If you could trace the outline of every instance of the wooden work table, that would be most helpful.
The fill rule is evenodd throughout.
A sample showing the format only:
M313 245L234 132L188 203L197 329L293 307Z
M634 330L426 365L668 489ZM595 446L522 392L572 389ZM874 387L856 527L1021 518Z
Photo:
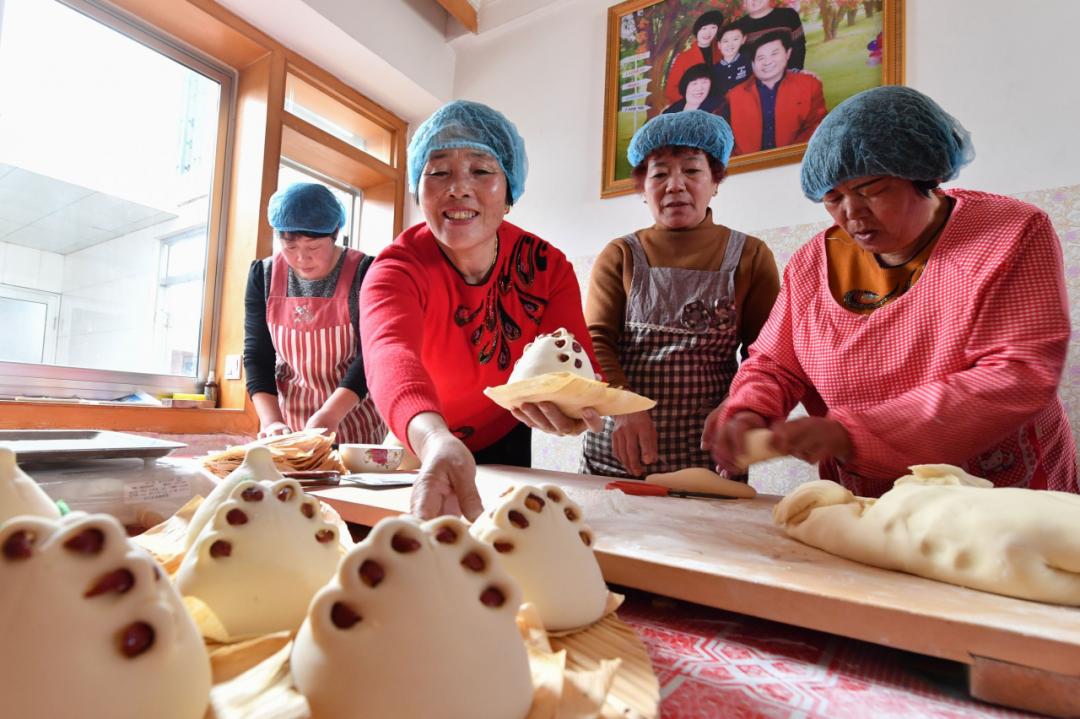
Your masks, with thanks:
M972 696L995 703L1061 716L1080 716L1080 609L1055 606L994 595L844 560L791 539L772 523L771 510L779 497L760 496L753 500L704 500L631 496L603 489L604 479L583 475L488 465L478 469L478 488L488 508L510 484L559 484L581 507L595 535L594 547L604 575L609 582L745 614L968 664ZM313 492L333 506L345 520L371 526L383 517L407 512L411 489L332 488Z

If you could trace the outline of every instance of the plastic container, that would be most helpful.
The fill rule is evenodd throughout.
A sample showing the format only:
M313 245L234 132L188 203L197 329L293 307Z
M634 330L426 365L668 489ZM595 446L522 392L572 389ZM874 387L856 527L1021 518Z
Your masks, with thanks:
M72 511L101 512L115 516L133 536L168 518L195 495L207 496L216 484L193 460L173 459L144 460L140 459L97 459L59 464L20 464L23 470L34 479L53 500L63 500Z

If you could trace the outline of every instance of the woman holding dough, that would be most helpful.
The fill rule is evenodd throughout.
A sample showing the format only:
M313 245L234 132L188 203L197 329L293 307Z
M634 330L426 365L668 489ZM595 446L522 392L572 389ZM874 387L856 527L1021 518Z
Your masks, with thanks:
M338 443L379 443L387 431L368 393L359 338L359 290L373 258L336 242L347 218L344 208L327 186L316 183L296 183L276 191L269 201L267 216L279 248L272 257L252 262L245 297L244 361L248 390L260 421L259 437L279 435L307 428L324 428L335 432Z
M477 462L530 466L532 427L559 434L580 433L588 425L600 428L599 415L587 408L581 421L567 417L552 402L527 403L510 413L483 395L483 388L505 384L526 345L538 336L566 327L593 357L582 313L579 287L571 265L562 253L540 238L505 221L504 217L523 192L527 166L524 143L513 124L504 115L480 103L456 100L440 108L417 129L408 147L408 181L426 220L402 233L375 261L362 289L361 318L363 348L372 396L394 435L404 440L422 462L412 495L412 512L424 518L461 511L471 521L483 511L474 481Z
M736 352L741 346L743 357L765 322L778 292L778 272L771 252L762 241L714 222L709 204L723 179L733 144L732 130L721 117L702 111L688 111L654 117L635 133L627 150L635 182L652 215L653 225L610 242L599 255L592 272L585 314L598 360L608 381L658 401L654 409L605 419L603 431L587 434L584 446L584 470L589 473L616 476L637 476L714 465L699 442L707 414L724 398L737 366Z
M802 163L802 188L808 199L823 203L835 223L792 255L775 309L733 382L728 400L710 415L703 438L720 467L733 472L748 429L770 427L774 450L819 464L820 477L837 481L859 496L881 496L910 465L948 462L999 485L1077 491L1076 452L1067 417L1057 394L1070 332L1060 242L1045 212L1009 197L938 187L974 157L969 133L930 98L912 89L892 86L865 91L836 106L814 133ZM788 420L789 411L801 401L811 416Z

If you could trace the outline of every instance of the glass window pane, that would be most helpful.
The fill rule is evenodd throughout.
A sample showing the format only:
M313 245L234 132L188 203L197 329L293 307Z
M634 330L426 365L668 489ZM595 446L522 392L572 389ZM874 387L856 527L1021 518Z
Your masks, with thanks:
M385 163L390 163L392 133L294 74L289 73L286 78L285 110Z
M206 241L206 228L203 227L180 240L166 242L167 259L166 280L174 278L187 277L201 274L205 269Z
M46 332L47 306L43 303L0 297L0 316L3 320L4 341L0 343L0 361L28 363L38 363L42 361L44 341Z
M21 286L57 292L61 295L60 326L54 350L58 365L161 374L173 373L173 350L199 355L202 290L222 85L174 59L54 0L4 0L0 36L0 244L37 255L37 272L24 275ZM184 334L158 332L154 308L160 305L163 240L191 227L200 227L201 237L167 260L199 276L198 289L188 298ZM183 374L194 375L196 369L186 364Z

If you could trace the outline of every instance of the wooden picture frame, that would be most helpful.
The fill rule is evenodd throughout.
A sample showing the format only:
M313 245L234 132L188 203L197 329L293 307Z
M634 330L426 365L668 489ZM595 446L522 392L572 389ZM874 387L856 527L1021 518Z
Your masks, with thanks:
M705 97L699 108L723 115L733 125L737 147L728 164L729 174L800 161L808 138L825 113L845 98L870 87L904 83L904 0L627 0L608 9L606 77L601 197L612 197L635 192L625 151L635 129L665 110L677 111ZM774 147L760 150L764 138L756 135L762 124L755 73L769 83L769 53L785 53L788 59L783 80L799 74L800 100L776 105ZM721 40L729 52L742 34L740 53L722 64ZM713 40L709 41L709 21L723 17ZM702 40L712 57L712 64L696 61L703 57ZM749 55L752 48L761 54L758 64ZM682 77L694 78L679 87ZM799 58L799 38L805 48Z

